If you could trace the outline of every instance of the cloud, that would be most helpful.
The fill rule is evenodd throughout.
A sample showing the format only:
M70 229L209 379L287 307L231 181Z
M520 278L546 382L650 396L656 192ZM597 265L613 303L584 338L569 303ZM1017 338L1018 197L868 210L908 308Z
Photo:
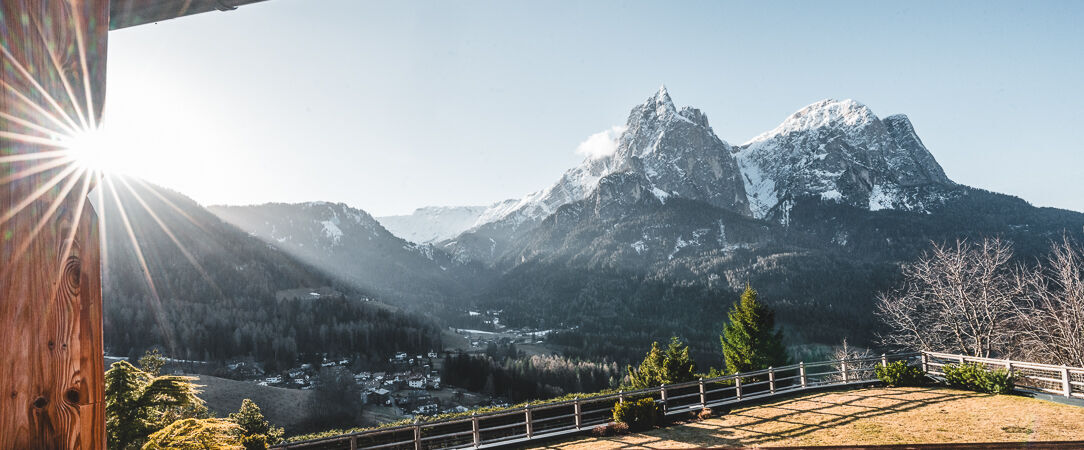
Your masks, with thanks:
M578 145L576 151L592 159L597 159L611 155L616 151L618 144L618 138L628 128L625 126L614 126L609 129L593 134Z

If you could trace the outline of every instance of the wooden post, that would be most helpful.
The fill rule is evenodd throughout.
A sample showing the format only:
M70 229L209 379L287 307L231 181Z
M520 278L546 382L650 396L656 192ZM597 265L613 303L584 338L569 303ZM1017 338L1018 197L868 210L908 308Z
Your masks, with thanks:
M1072 386L1071 382L1070 371L1067 366L1062 366L1061 370L1062 374L1063 394L1065 397L1070 398L1072 397Z
M706 408L706 394L704 381L701 376L699 379L699 388L700 400L702 408Z
M619 403L624 403L624 395L623 390L619 390Z
M661 384L660 387L660 393L661 397L662 407L663 414L665 414L667 410L667 395L666 384Z
M526 434L528 439L531 439L533 436L533 430L532 415L529 403L528 405L525 406L525 414Z
M577 397L574 401L574 408L575 426L577 430L582 430L582 414L580 401Z
M887 368L888 364L888 362L887 357L885 353L882 353L881 357L881 361L882 367Z
M48 143L56 137L74 135L84 128L83 122L100 122L105 89L105 74L109 16L109 0L1 0L0 9L0 131L0 233L0 376L0 449L105 449L104 373L101 296L100 247L96 216L85 197L94 179L82 169L67 163L28 175L59 160L52 158L35 158L59 149Z
M740 401L742 396L741 385L741 377L739 376L735 378L735 387L736 399Z
M350 439L350 450L357 450L357 436L351 436Z
M848 372L846 360L842 360L841 363L841 370L842 374L843 382L846 383L849 381L848 376Z
M475 448L479 447L481 443L480 435L479 420L476 415L476 413L472 413L472 429L473 443Z
M775 376L774 367L770 366L768 370L769 380L770 394L774 394L776 389L775 380Z
M921 355L921 369L924 374L928 374L929 370L928 361L928 356L924 351Z
M421 450L422 445L421 434L421 427L418 420L416 418L414 424L413 430L414 428L414 442L415 450Z
M804 362L799 362L799 370L801 386L802 388L806 388L807 387L807 383L806 370L804 364Z

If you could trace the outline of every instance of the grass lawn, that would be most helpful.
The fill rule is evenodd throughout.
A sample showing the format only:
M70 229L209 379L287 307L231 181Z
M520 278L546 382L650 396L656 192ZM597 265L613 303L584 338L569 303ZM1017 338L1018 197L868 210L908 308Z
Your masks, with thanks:
M244 398L249 398L256 402L265 416L273 425L287 427L288 431L302 422L305 418L308 411L308 400L314 391L262 386L250 381L238 381L205 375L192 375L197 377L195 384L202 385L200 397L204 399L208 408L219 418L238 410Z
M997 396L937 387L917 388L871 388L836 391L824 391L751 406L743 406L704 421L679 424L646 432L621 436L581 438L563 442L550 443L543 448L579 449L596 448L676 448L720 446L768 446L854 445L1084 440L1084 408L1011 395Z

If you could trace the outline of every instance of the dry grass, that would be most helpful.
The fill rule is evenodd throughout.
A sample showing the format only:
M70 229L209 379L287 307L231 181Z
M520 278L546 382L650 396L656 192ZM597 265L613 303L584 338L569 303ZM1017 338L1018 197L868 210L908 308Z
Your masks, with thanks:
M205 375L195 375L199 378L194 383L204 386L200 397L204 399L207 407L220 418L238 410L243 399L248 398L253 400L261 409L266 418L275 425L291 429L306 419L308 398L313 391L307 391L266 386L262 386L250 381L238 381Z
M942 388L871 388L843 391L820 392L755 406L741 407L727 414L700 422L683 424L631 435L581 439L551 444L545 448L577 449L598 448L678 448L724 446L758 446L867 445L888 444L1045 441L1060 440L1084 440L1084 407L1066 405L1017 396L996 396Z

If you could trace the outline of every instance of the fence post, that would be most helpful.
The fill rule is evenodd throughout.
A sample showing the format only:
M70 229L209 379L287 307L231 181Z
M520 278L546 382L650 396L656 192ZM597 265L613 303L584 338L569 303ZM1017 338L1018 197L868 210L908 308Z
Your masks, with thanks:
M699 386L700 400L702 408L706 408L706 396L704 380L701 376L699 379Z
M882 367L887 368L888 364L887 357L885 353L882 353L881 357L881 361Z
M842 360L841 363L841 369L842 374L843 382L846 383L849 381L848 374L848 372L846 360Z
M350 450L357 450L357 436L351 436L350 439Z
M801 386L803 388L807 387L807 381L806 370L804 364L804 362L799 362L799 371Z
M532 416L530 407L529 402L525 407L525 416L526 430L527 438L531 439L533 435L533 431Z
M928 374L929 370L928 363L928 356L924 351L921 355L921 365L922 371L924 374Z
M662 404L662 408L663 414L666 414L667 408L667 395L666 384L661 384L660 387L660 392Z
M775 382L775 374L774 369L771 365L768 370L769 380L770 393L774 394L776 389Z
M574 405L575 425L577 430L582 430L582 424L581 405L578 396L574 401Z
M1012 361L1007 359L1005 364L1007 373L1011 377L1013 373L1013 368Z
M741 377L737 376L735 379L736 395L736 399L740 401L742 396L741 385Z
M1066 366L1062 366L1061 371L1062 371L1062 375L1063 393L1065 397L1070 398L1072 397L1072 387L1069 368Z
M472 431L473 441L475 448L479 447L481 442L480 437L480 432L479 421L477 417L476 413L472 413Z
M619 390L619 403L624 403L624 395L623 390Z
M414 420L414 442L415 450L421 450L421 443L422 445L421 436L421 429L418 418Z

